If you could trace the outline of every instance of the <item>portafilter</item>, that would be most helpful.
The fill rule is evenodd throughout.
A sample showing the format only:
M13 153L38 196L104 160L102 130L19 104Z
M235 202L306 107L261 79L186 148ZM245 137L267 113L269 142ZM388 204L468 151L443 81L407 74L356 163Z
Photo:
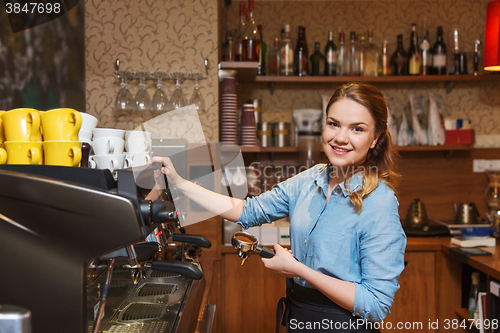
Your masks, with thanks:
M261 257L266 258L270 258L274 257L275 253L273 250L257 246L257 238L253 235L247 232L240 231L233 234L231 241L233 247L238 250L238 254L241 258L241 265L243 265L248 258L252 251L257 251Z

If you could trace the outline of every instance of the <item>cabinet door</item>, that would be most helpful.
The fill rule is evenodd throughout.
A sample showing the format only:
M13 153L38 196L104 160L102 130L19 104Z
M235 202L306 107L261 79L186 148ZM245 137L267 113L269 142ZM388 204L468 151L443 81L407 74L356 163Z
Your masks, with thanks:
M271 273L263 264L258 254L253 253L247 260L243 266L240 263L240 257L236 254L224 254L224 261L225 282L223 287L224 291L225 307L225 332L251 333L260 332L274 332L276 321L276 307L280 298L285 296L286 287L285 278Z
M435 252L406 252L405 259L406 266L399 279L400 288L396 294L394 302L391 309L391 313L385 318L383 326L387 328L382 330L383 332L398 331L432 332L436 330L429 329L429 322L436 321L435 271L436 261Z

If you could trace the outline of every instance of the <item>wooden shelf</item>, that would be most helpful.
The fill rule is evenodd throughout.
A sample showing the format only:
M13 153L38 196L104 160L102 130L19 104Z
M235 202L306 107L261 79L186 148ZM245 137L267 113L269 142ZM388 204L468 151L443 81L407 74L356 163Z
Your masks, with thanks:
M470 150L474 149L474 145L442 145L430 146L426 145L422 146L416 145L414 146L396 146L397 150L400 151L442 151L463 150Z
M235 76L238 82L252 82L256 80L257 74L258 62L219 62L219 80L227 76Z
M293 146L289 147L268 147L248 146L240 146L242 152L266 153L293 153L298 152L298 147Z
M402 82L445 82L468 81L485 81L500 80L500 75L492 74L477 75L479 76L471 75L420 75L412 76L408 75L402 76L381 76L377 77L357 76L307 76L303 77L295 76L255 76L255 82L282 83L317 83L340 82L362 82L379 83Z

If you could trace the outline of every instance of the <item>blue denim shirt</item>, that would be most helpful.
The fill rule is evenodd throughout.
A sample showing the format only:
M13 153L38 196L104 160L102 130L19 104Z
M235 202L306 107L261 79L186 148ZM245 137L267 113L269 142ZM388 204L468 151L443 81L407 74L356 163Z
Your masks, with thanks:
M404 268L404 255L406 244L406 237L401 225L398 212L398 202L394 192L385 184L381 182L373 192L363 200L363 205L360 214L356 213L343 183L335 187L327 205L328 175L332 169L324 164L319 164L281 183L275 188L256 197L246 199L243 212L238 222L245 229L289 216L290 224L291 247L294 255L300 262L321 273L355 284L355 296L353 314L372 321L381 321L388 315L396 292L399 288L398 279ZM351 179L349 186L352 192L362 187L362 177L357 174ZM307 287L314 287L296 276L295 282Z

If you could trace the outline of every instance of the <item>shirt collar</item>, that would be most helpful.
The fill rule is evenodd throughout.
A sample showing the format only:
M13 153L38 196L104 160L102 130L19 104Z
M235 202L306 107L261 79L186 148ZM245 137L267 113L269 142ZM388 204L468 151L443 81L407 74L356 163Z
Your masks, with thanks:
M344 197L348 197L350 192L354 192L358 190L362 187L364 182L362 175L359 171L351 177L349 184L349 191L346 187L345 181L336 186L335 190L339 191ZM328 187L328 182L329 176L333 169L333 166L330 164L325 164L321 167L317 168L313 178L317 185L321 187L326 196L327 195Z

